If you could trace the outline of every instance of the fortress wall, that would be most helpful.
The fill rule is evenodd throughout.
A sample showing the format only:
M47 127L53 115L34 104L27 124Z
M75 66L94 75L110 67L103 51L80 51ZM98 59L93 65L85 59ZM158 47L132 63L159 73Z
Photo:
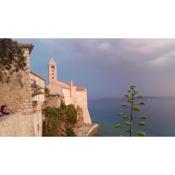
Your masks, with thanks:
M34 132L35 136L42 136L43 126L43 119L42 112L41 111L33 113L33 117L34 127Z
M48 84L46 87L49 89L50 93L50 94L54 95L58 94L62 94L62 89L60 88L58 88L58 86L54 84Z
M62 93L64 97L64 101L66 105L73 104L74 104L73 99L72 97L71 99L71 93L69 89L62 89Z
M42 112L39 111L39 112L32 113L31 115L23 115L20 113L13 114L8 116L1 117L0 120L0 136L42 136L42 123L43 119Z
M27 58L27 66L25 70L26 71L21 71L21 75L19 78L19 71L18 73L14 73L11 75L10 82L6 83L6 82L2 83L1 81L0 86L0 105L2 105L6 104L12 109L15 114L3 117L0 118L0 135L3 136L33 136L35 135L34 130L34 118L32 114L33 111L32 104L31 86L30 71L29 49L24 49L24 53Z
M33 136L35 135L34 131L33 120L33 116L31 115L23 115L19 113L18 113L3 117L0 118L0 136Z
M27 66L25 71L21 72L21 77L22 79L20 81L18 74L20 73L13 73L13 75L11 75L10 82L6 83L5 81L4 83L0 82L0 105L6 104L10 106L14 112L22 112L22 113L27 115L31 113L32 111L32 103L31 88L30 71L28 65L29 67L29 50L25 50L25 55L27 55L27 60L28 66Z
M90 115L88 110L87 99L87 91L78 91L76 92L77 100L77 104L82 110L83 115L84 123L92 123Z

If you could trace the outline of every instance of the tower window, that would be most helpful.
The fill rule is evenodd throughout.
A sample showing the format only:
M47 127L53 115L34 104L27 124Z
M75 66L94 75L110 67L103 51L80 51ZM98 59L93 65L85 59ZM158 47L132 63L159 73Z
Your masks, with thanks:
M52 65L51 68L54 69L56 67Z

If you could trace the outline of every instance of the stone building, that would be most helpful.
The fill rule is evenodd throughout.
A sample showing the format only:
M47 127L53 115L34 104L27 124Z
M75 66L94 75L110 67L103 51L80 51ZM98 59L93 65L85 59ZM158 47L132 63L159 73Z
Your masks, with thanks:
M32 105L33 107L36 111L41 110L43 103L44 105L45 99L45 79L36 73L32 71L31 70L30 76L31 80L32 96Z
M60 95L63 99L66 105L72 104L76 107L77 107L81 108L83 115L83 117L84 123L88 124L92 123L90 115L88 110L87 99L87 89L76 86L72 81L69 83L65 83L58 80L57 79L57 64L54 58L51 58L49 62L48 69L48 83L47 87L49 90L51 95Z
M26 56L27 66L26 66L24 71L21 71L17 73L13 73L8 83L4 83L0 82L0 105L6 104L11 107L14 113L14 114L0 118L0 136L41 136L42 134L42 115L41 111L35 112L33 111L32 102L31 76L30 61L30 53L32 52L33 46L31 43L19 43L19 47L21 47L24 51L24 55Z

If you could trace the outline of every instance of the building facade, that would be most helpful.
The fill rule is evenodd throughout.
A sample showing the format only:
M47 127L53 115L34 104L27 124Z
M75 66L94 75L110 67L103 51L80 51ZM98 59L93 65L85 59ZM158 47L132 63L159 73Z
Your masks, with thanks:
M57 79L57 64L54 58L51 58L48 65L48 83L47 87L49 90L51 95L60 95L63 99L65 104L67 105L72 104L76 107L80 107L81 109L82 110L84 123L92 123L90 115L88 110L87 99L87 89L76 86L72 80L70 83L66 83L62 82Z
M12 74L9 82L8 83L4 83L0 82L0 105L4 105L5 104L9 106L13 110L14 114L7 116L1 117L0 120L0 136L42 136L42 112L41 110L36 112L34 112L32 104L32 97L31 78L30 57L31 51L32 53L33 45L30 43L19 43L19 47L21 47L24 51L24 55L26 58L27 66L26 66L24 71L17 72Z
M32 71L31 71L30 75L31 81L32 97L32 105L35 111L36 109L37 111L42 109L42 105L44 104L45 100L45 79L36 73Z

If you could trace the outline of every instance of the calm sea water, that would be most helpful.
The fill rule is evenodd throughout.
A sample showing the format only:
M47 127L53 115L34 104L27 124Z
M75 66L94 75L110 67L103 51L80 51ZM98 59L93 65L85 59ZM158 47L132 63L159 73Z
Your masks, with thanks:
M146 126L139 129L136 125L136 130L143 130L146 132L147 136L175 136L175 98L147 98L144 100L146 104L142 109L143 109L141 113L139 114L145 113L148 117L146 121ZM117 116L118 112L126 111L121 106L122 103L123 105L124 99L102 99L100 100L95 100L89 101L89 108L92 119L94 123L98 123L100 126L97 133L96 132L96 136L119 136L124 134L123 130L114 128L114 126L117 121L122 122L121 118Z

